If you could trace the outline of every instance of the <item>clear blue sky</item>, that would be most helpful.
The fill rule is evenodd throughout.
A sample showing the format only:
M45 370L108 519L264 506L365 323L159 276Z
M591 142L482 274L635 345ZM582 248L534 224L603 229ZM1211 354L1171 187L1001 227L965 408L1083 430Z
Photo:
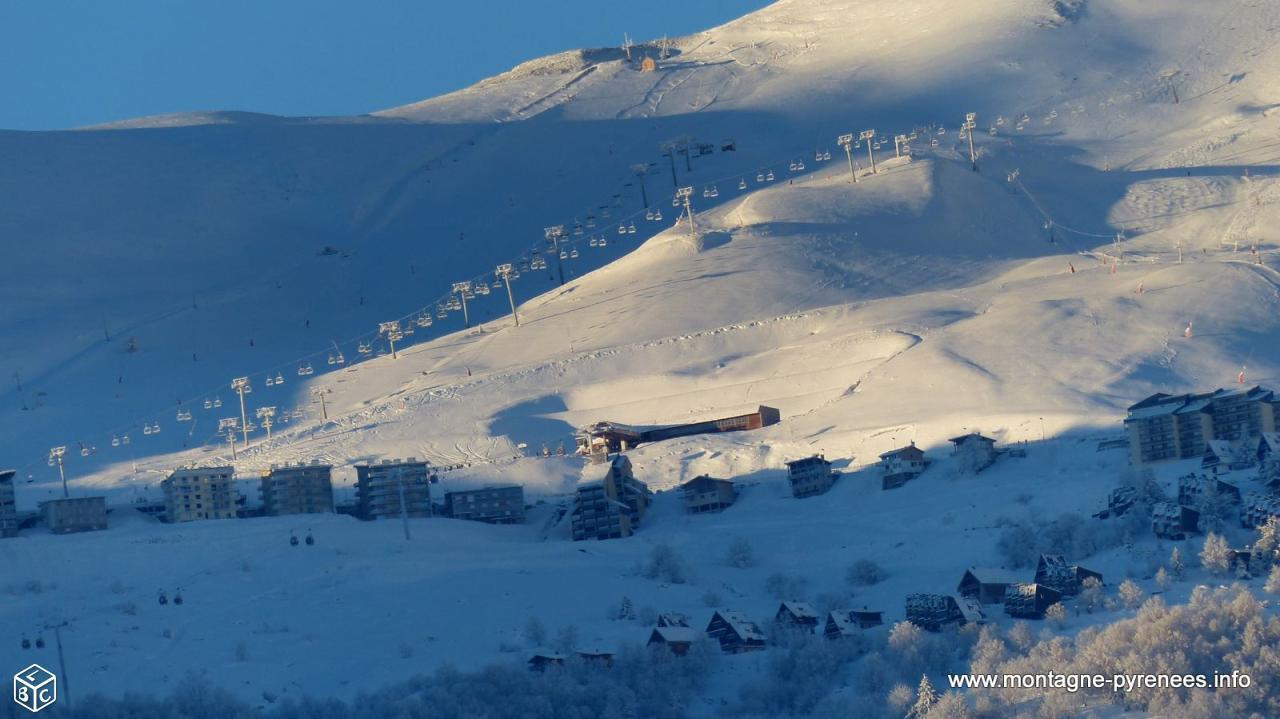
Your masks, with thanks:
M458 89L531 58L571 48L620 45L624 30L637 40L685 34L713 26L769 4L765 0L0 0L0 129L59 129L165 112L224 109L295 115L359 114L403 104Z

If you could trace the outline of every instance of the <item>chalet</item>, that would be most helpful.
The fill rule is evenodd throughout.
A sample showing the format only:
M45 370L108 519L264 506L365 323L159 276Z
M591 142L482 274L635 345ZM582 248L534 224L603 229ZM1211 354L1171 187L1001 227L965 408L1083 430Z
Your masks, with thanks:
M963 576L958 586L958 594L963 597L973 597L983 604L995 604L1004 601L1006 587L1020 582L1018 577L1010 572L1000 569L970 567Z
M551 666L561 666L565 663L566 659L564 655L548 650L540 650L532 655L527 663L531 671L544 671Z
M839 610L833 610L828 613L823 632L824 636L829 639L847 638L863 630L883 625L883 612L864 609L851 611Z
M961 468L968 473L977 473L990 466L995 462L998 452L995 447L995 440L974 432L948 440L953 444L953 455Z
M108 512L104 496L95 497L70 497L43 501L38 504L45 524L53 534L61 534L108 529Z
M775 616L775 622L781 625L812 631L819 625L819 613L808 603L795 601L782 601Z
M703 474L681 485L681 492L686 513L697 513L718 512L730 506L736 501L737 493L732 481L713 478Z
M572 535L574 540L622 538L630 536L638 526L647 509L651 495L647 486L634 478L630 461L624 454L612 457L602 479L579 486L571 516Z
M1269 519L1274 518L1280 519L1280 497L1257 493L1251 493L1244 502L1241 509L1241 525L1246 528L1252 529L1266 524Z
M1209 393L1173 395L1157 393L1130 407L1124 423L1129 440L1130 464L1136 467L1147 466L1159 462L1204 456L1209 440L1244 441L1264 433L1277 431L1277 417L1280 413L1280 399L1270 390L1256 386L1250 389L1227 390L1219 389Z
M687 616L678 612L666 612L658 615L657 622L657 627L690 627Z
M1178 485L1178 504L1202 511L1207 505L1219 502L1237 504L1241 501L1241 494L1239 488L1233 484L1214 477L1191 474L1179 478Z
M767 640L754 622L749 620L739 612L722 610L714 613L705 631L706 635L719 643L723 652L738 653L763 649Z
M574 650L575 656L583 662L597 664L608 667L612 667L615 656L615 652L596 649L587 649L583 650Z
M660 626L653 629L647 642L647 646L660 646L668 648L674 655L681 656L687 654L693 643L699 639L701 635L696 629L683 626Z
M1068 565L1062 555L1052 555L1042 554L1039 558L1033 583L1045 586L1067 596L1073 596L1077 594L1086 579L1094 579L1101 583L1103 578L1101 574L1078 565Z
M949 626L957 626L967 623L981 623L984 618L979 605L965 598L958 600L953 596L921 593L913 593L906 596L906 620L927 631L937 632Z
M1007 587L1003 601L1005 613L1012 617L1031 619L1043 619L1047 608L1062 600L1063 594L1059 590L1037 583L1013 584Z
M1253 559L1253 553L1250 549L1236 548L1229 548L1227 554L1228 566L1228 570L1238 576L1246 578L1251 577L1251 563Z
M1244 443L1234 442L1223 440L1209 440L1202 456L1201 468L1212 472L1216 474L1229 471L1234 471L1247 468L1253 465L1255 460L1255 452L1251 452Z
M1122 516L1131 509L1138 495L1138 489L1131 485L1124 485L1111 491L1108 496L1106 508L1092 515L1094 518L1103 519Z
M837 475L831 468L831 462L827 461L823 455L812 455L814 456L787 462L788 472L788 478L791 484L793 496L797 498L805 498L826 493L832 487Z
M1181 541L1197 531L1200 513L1197 509L1169 502L1158 502L1153 506L1152 525L1153 532L1158 538Z
M901 487L907 482L919 476L926 468L928 464L923 451L913 443L908 446L893 450L879 455L879 466L882 479L882 489L886 490Z

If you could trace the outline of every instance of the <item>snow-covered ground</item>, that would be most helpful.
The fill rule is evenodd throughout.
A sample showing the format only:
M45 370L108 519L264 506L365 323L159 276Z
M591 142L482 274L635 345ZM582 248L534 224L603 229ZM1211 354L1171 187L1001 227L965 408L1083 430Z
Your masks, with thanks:
M464 91L359 118L276 118L237 112L166 116L60 133L0 132L0 230L11 262L0 293L1 463L19 467L18 504L24 510L61 491L45 448L67 444L73 492L106 493L116 505L109 533L0 541L6 628L71 616L67 639L78 691L153 687L149 666L199 667L252 700L266 690L350 696L349 665L378 663L388 681L450 661L470 667L499 659L530 616L605 644L642 637L644 627L604 618L624 594L638 605L705 616L704 593L763 618L773 613L763 578L778 571L804 576L813 594L845 591L844 568L865 555L882 559L891 577L857 597L899 619L907 591L951 591L967 565L996 564L997 520L1095 511L1125 470L1124 452L1096 452L1097 440L1118 437L1125 406L1149 394L1225 387L1244 367L1250 383L1278 384L1280 249L1268 231L1280 218L1276 139L1280 11L1269 3L1001 0L962 8L935 0L783 0L759 12L675 42L654 73L640 73L618 48L537 59ZM360 460L417 455L446 466L445 488L512 480L544 504L519 528L418 520L407 544L398 525L324 517L160 526L127 509L178 464L230 461L216 421L238 413L229 380L252 378L249 404L302 411L237 458L242 478L283 460L328 460L344 497ZM750 433L679 439L631 451L638 477L660 491L704 472L749 483L740 503L719 517L684 517L671 493L630 540L575 545L544 522L596 468L572 458L521 458L517 446L570 445L573 428L597 420L662 423L729 416L762 404L781 409L781 424ZM512 327L502 289L473 300L471 330L456 311L415 333L393 359L374 335L378 322L433 313L453 281L491 276L494 264L530 258L551 224L565 224L573 251L564 288L554 282L555 261L514 281L522 324ZM1029 449L975 478L958 479L943 460L901 491L882 493L867 467L879 453L912 440L942 460L946 439L972 429ZM788 500L783 462L822 451L849 473L828 496ZM670 542L692 567L689 585L659 586L634 572L657 542ZM862 147L856 184L835 136L873 127L884 140L873 176ZM672 170L695 190L696 239L670 202ZM762 560L750 571L724 567L723 552L736 536L752 540ZM658 143L686 135L713 146L708 156L662 158ZM976 111L980 173L973 173L956 125ZM1110 576L1128 572L1133 559L1116 551L1086 561ZM911 158L893 159L893 135L915 132ZM185 606L157 606L155 591L183 587ZM317 547L290 548L287 535L312 529ZM639 182L663 220L647 221ZM311 392L330 389L326 422Z

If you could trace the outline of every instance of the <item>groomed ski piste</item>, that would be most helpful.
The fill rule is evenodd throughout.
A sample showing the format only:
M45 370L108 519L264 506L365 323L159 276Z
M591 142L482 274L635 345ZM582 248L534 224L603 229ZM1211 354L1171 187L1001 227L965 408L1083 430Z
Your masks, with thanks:
M0 132L0 230L11 255L0 296L0 372L11 378L0 413L0 465L16 466L19 510L62 494L46 448L65 444L71 493L108 495L110 530L56 537L37 529L0 542L0 667L35 661L14 638L61 620L72 693L166 692L192 670L249 702L302 695L343 698L446 665L469 669L527 659L530 618L554 630L572 625L582 647L645 641L652 627L607 616L625 596L639 608L686 613L700 629L716 608L732 608L762 622L777 611L777 574L807 598L881 609L892 625L910 592L953 593L965 569L1005 563L996 545L1008 526L1096 512L1130 471L1125 450L1099 450L1099 441L1121 438L1125 408L1154 392L1206 391L1235 384L1280 386L1280 269L1277 113L1280 10L1265 3L998 0L961 9L936 0L784 0L729 24L674 41L653 72L641 72L620 47L537 59L461 92L356 118L285 118L218 112L151 118L65 132ZM130 509L178 465L231 463L217 419L239 413L231 378L253 379L249 405L301 410L234 460L242 480L282 462L332 462L339 502L351 499L355 463L412 455L442 467L440 491L517 482L532 505L526 524L502 527L434 518L372 523L336 515L159 524ZM781 423L751 432L678 438L629 450L636 476L659 494L634 537L574 543L557 512L604 469L571 455L573 429L593 422L668 423L732 416L764 404L781 410ZM452 284L528 258L557 223L576 252L559 287L555 261L514 281L520 325L515 327L502 289L472 301L469 329L456 311L437 317ZM1127 576L1154 592L1152 573L1171 545L1149 535L1078 560L1116 584ZM719 515L684 515L676 486L703 473L741 483L739 502ZM950 459L948 439L975 430L1024 452L969 477ZM784 462L817 453L835 461L841 477L825 496L792 500ZM927 451L933 466L900 490L881 491L876 456L911 441ZM640 569L661 544L684 560L687 582L651 580ZM876 128L876 172L855 147L856 184L837 136ZM390 356L376 332L379 322L433 317ZM724 658L715 672L740 684L768 669L765 653ZM888 575L874 586L850 588L844 572L857 559L876 560ZM672 177L694 189L695 233L671 201ZM1134 614L1116 607L1066 621L1066 635ZM753 545L752 567L729 567L724 554L736 538ZM663 157L660 144L686 136L713 149ZM1156 470L1167 491L1199 462L1180 462ZM956 128L975 112L977 167ZM895 157L893 135L914 133L909 157ZM181 589L183 606L157 605L156 592ZM1194 580L1163 592L1171 605L1190 596ZM288 536L309 532L316 546L290 547ZM536 456L565 442L571 456ZM327 420L311 397L327 391ZM658 43L630 50L659 57ZM1228 527L1235 545L1252 533Z

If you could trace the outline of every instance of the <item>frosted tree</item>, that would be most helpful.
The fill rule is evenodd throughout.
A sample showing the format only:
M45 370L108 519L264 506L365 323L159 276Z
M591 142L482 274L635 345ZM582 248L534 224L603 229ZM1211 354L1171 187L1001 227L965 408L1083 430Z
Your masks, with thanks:
M926 719L929 713L939 701L939 696L926 675L923 675L917 689L917 697L909 716L913 719Z
M1258 570L1263 570L1275 563L1277 552L1280 547L1280 521L1275 517L1270 517L1265 524L1258 527L1258 539L1253 543L1251 561Z
M687 573L684 562L672 547L664 543L655 545L651 551L649 559L644 569L644 577L674 584L684 584L687 580Z
M1155 574L1155 582L1162 592L1168 590L1172 583L1172 579L1168 571L1164 567L1160 567Z
M1088 577L1082 582L1080 592L1078 596L1077 606L1090 614L1101 605L1102 599L1102 586L1100 581L1095 577Z
M895 716L904 716L910 708L915 697L913 690L908 685L899 683L893 687L886 699L886 703Z
M1061 629L1065 623L1066 617L1067 616L1065 606L1060 602L1056 602L1048 607L1045 611L1045 619L1051 623L1055 627Z
M1140 606L1145 598L1145 593L1140 586L1130 579L1126 579L1121 584L1118 589L1120 599L1124 606L1130 609L1135 609Z
M1225 538L1211 531L1206 537L1199 556L1203 567L1214 576L1223 576L1230 570L1230 550Z
M1169 567L1175 580L1180 581L1184 579L1185 575L1185 567L1181 552L1179 548L1175 546L1171 551Z
M1264 589L1267 593L1274 594L1280 594L1280 563L1273 566L1264 585Z
M940 697L928 713L926 719L968 719L973 716L963 695L956 692L948 691Z

